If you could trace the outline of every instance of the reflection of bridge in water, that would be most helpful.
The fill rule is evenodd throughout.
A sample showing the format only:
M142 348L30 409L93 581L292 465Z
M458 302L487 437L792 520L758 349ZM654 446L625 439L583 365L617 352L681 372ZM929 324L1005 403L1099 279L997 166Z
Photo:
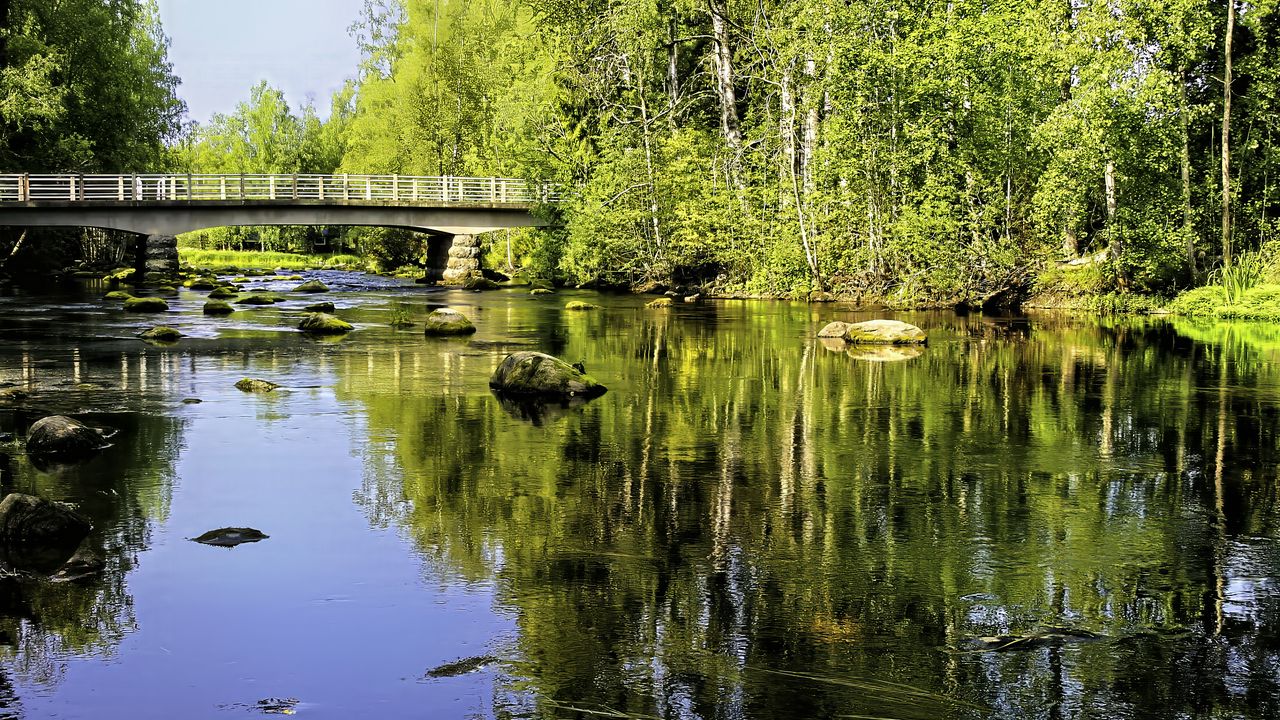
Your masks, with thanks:
M389 175L209 175L173 174L54 175L0 174L0 225L24 227L88 227L123 231L147 237L139 245L138 262L141 269L164 272L176 270L176 234L214 227L292 225L377 226L417 230L428 234L428 264L443 270L445 280L459 280L479 270L479 250L472 235L504 228L545 226L549 223L534 212L538 206L559 202L560 197L552 187L509 178L428 177Z

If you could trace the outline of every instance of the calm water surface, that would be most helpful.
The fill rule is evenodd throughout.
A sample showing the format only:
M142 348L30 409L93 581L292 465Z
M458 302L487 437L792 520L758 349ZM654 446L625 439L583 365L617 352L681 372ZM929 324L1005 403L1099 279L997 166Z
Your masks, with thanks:
M72 583L22 582L0 586L0 718L262 718L257 700L296 697L301 718L1271 718L1280 716L1280 538L1276 469L1280 420L1280 334L1260 327L1062 317L901 316L930 330L932 343L920 356L892 361L830 349L811 338L826 320L862 317L841 306L735 301L648 311L640 299L571 292L536 299L517 289L478 295L322 272L338 290L326 296L358 330L335 343L310 340L292 329L307 298L214 320L199 314L204 295L183 290L162 320L190 335L174 347L151 347L132 337L156 319L125 315L98 290L0 297L0 433L21 433L39 416L64 412L117 431L112 448L82 466L36 469L16 442L0 443L0 486L76 503L96 524L88 543L107 560L103 576ZM611 392L583 406L530 407L499 402L486 380L503 355L521 348L583 361ZM441 304L471 315L480 331L470 340L433 340L387 326L396 305L419 318ZM226 525L259 527L270 539L227 550L186 540ZM247 375L285 386L270 395L242 394L231 385ZM561 311L575 297L607 306L594 314ZM469 657L468 672L435 677L428 671Z

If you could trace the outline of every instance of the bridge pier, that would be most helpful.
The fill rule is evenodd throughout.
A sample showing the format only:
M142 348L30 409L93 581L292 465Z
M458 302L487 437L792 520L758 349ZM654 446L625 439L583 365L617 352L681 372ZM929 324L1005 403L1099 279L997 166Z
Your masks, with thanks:
M480 256L481 252L480 239L474 235L462 234L453 236L451 245L448 251L448 258L441 282L447 285L462 285L470 278L481 274Z
M178 274L179 266L177 240L174 235L152 234L139 237L135 252L135 268L144 279L150 277L154 278L156 273L166 276L172 276Z

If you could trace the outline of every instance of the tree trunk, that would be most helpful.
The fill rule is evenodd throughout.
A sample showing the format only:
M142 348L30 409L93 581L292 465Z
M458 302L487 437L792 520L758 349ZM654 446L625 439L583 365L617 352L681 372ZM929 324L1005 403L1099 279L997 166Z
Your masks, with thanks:
M814 155L815 157L819 130L820 90L817 86L815 60L806 58L804 73L806 78L805 101L806 108L800 157L801 174L806 195L813 192L816 185Z
M1183 228L1187 261L1193 277L1197 275L1198 271L1195 253L1195 241L1193 225L1191 184L1190 173L1190 157L1189 124L1186 91L1186 74L1184 70L1181 74L1180 89L1180 120L1182 140L1181 161Z
M677 128L676 109L679 100L678 47L676 35L677 27L677 20L673 17L669 22L668 28L669 38L667 76L667 85L670 107L668 114L669 125L673 129Z
M1221 140L1222 202L1222 224L1221 237L1224 267L1231 267L1231 220L1230 151L1229 138L1230 128L1232 70L1232 46L1236 15L1235 0L1228 0L1228 19L1225 40L1224 101Z
M782 180L788 187L796 171L796 134L795 121L796 117L795 100L793 94L791 68L787 67L783 70L780 91L780 107L779 130L783 156L782 161Z
M736 93L733 83L732 52L730 47L724 0L708 0L714 40L713 65L715 70L716 88L720 103L721 111L722 129L727 143L736 153L740 148L742 139L738 114Z
M1107 229L1111 256L1117 264L1119 284L1123 290L1127 283L1121 264L1124 249L1122 238L1116 223L1117 203L1115 168L1114 160L1109 158L1106 162L1104 173L1106 203Z

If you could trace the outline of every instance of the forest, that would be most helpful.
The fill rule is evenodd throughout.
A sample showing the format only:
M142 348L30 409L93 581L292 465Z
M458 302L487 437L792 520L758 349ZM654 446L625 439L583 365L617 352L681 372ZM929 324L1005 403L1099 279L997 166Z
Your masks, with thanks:
M1183 289L1226 280L1242 266L1260 283L1270 279L1277 221L1272 169L1280 169L1273 133L1280 124L1280 13L1274 0L1246 4L1213 0L1035 0L925 2L558 0L368 0L352 30L364 59L324 114L310 102L298 106L264 81L236 108L201 125L185 125L151 0L76 0L78 17L111 16L114 22L46 28L39 1L10 0L0 113L6 165L13 170L126 170L144 164L194 172L329 172L509 176L556 183L569 190L569 202L542 210L559 221L555 231L525 232L490 244L488 265L586 286L639 288L692 283L722 294L806 297L840 296L907 306L1012 302L1036 295L1170 298ZM350 231L351 242L384 271L416 261L420 242L400 230ZM313 229L219 229L197 241L232 248L250 232L264 250L303 250ZM130 138L92 137L121 128L89 112L152 120L128 125Z

